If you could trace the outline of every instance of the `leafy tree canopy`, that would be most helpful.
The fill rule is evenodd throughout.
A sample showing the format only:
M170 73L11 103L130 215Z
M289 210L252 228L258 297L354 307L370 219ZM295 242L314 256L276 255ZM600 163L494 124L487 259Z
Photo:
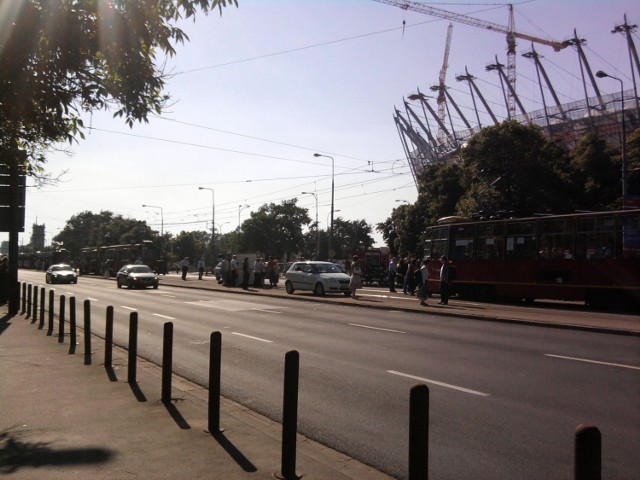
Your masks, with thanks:
M175 25L179 19L194 17L197 11L207 13L213 9L237 4L237 0L0 0L0 102L0 157L5 161L16 161L24 151L23 162L33 170L40 168L46 148L59 141L73 141L77 136L82 137L81 113L115 107L114 116L122 117L130 127L136 121L146 121L150 112L160 113L168 98L163 92L164 74L156 64L160 52L170 56L175 53L174 45L188 40L186 34Z

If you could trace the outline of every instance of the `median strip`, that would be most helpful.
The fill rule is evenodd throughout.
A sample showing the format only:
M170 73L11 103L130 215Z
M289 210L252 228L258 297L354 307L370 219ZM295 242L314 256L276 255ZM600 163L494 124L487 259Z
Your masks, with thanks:
M490 396L490 394L482 392L469 389L462 387L433 380L404 373L391 370L388 370L387 373L419 381L430 384L436 385L447 388L470 394L479 396L486 397Z

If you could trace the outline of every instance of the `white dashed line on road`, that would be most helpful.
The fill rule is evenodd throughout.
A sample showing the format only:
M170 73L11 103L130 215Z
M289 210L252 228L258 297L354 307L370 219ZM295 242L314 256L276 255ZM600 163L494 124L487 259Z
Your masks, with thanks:
M348 325L357 327L362 328L381 331L389 332L394 333L406 334L406 332L402 331L384 328L370 326L359 324L352 323L348 323Z
M262 342L267 343L274 343L270 340L244 334L236 332L232 332L233 335L235 335L251 339Z
M629 369L640 370L640 367L623 364L605 362L587 359L550 354L544 354L545 356L555 358L567 360L571 360L575 361L595 364L625 368Z
M131 311L137 311L137 308L134 308L126 306L122 306L120 307Z
M167 316L160 314L154 313L153 316L155 316L166 319L171 320L175 320L175 318L173 317Z
M458 386L434 380L416 376L404 373L391 370L386 371L391 374L419 381L430 384L437 385L442 387L451 389L465 393L471 394L479 396L486 397L490 396L490 394L478 391L473 390Z

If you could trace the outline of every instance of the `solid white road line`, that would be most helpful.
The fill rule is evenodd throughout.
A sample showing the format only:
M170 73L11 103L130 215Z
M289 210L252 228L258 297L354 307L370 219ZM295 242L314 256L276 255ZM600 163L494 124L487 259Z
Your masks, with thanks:
M171 320L175 320L175 318L173 317L163 315L155 313L152 315L155 316L166 319Z
M270 340L264 339L257 337L244 334L236 332L232 332L233 335L235 335L251 339L262 342L269 343L274 343Z
M133 311L137 311L137 309L135 308L125 306L121 306L121 308L122 308Z
M387 370L388 373L423 382L436 385L455 390L462 392L484 397L490 396L490 394L473 390L458 386L441 382L404 373L391 370Z
M544 354L545 356L562 359L596 364L616 367L629 369L640 370L640 367L622 364L612 363L586 359L565 356L550 354Z
M382 328L352 323L348 323L348 325L367 329L376 330L394 333L406 334L406 332L397 330Z

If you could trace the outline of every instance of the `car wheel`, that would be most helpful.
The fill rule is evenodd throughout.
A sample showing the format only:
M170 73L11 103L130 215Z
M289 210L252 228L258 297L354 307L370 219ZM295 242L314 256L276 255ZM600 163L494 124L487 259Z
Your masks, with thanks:
M293 294L294 292L294 290L293 285L291 281L286 281L285 285L285 289L288 294Z
M118 289L122 288L122 285L120 281L118 279L117 281L117 288L120 288Z
M317 282L314 289L314 294L318 296L324 296L325 294L325 290L322 284L323 283Z
M132 289L133 287L133 283L130 279L128 282L127 280L127 287L128 289Z
M52 283L50 281L50 279L48 275L47 275L46 274L45 279L46 284Z
M343 292L344 296L350 297L351 296L351 292Z
M158 289L159 284L158 286L158 284L154 284L153 287L154 289Z

